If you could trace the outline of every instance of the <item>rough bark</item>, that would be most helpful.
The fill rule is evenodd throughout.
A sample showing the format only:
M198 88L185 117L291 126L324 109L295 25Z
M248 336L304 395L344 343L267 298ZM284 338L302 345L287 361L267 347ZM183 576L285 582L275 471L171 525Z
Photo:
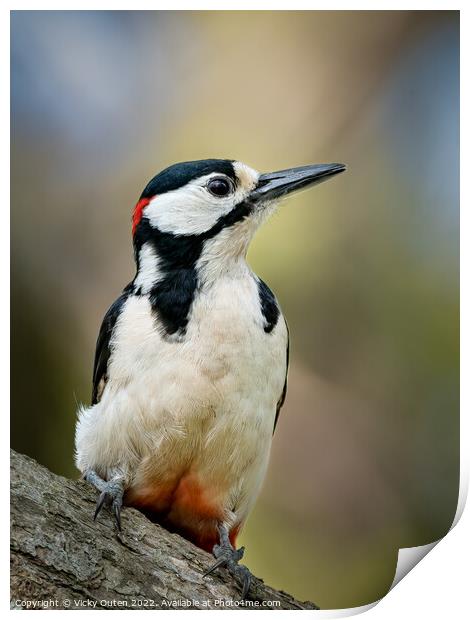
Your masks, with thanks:
M96 523L92 519L97 493L83 480L74 481L55 475L30 458L11 451L11 606L18 608L32 608L77 609L82 607L136 609L186 608L203 609L222 609L242 606L239 588L222 568L204 579L203 573L213 562L213 558L184 539L152 523L136 509L124 508L122 518L123 533L118 532L108 510L104 509ZM248 606L266 609L317 609L313 603L298 601L284 592L271 588L256 578L250 590Z

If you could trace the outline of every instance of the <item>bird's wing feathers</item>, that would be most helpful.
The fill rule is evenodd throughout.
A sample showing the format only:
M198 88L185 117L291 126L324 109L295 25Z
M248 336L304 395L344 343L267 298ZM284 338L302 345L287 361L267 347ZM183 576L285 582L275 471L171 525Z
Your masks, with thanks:
M129 295L129 293L126 288L123 293L112 305L107 312L103 320L97 340L93 373L93 380L92 403L94 405L100 401L107 379L107 370L108 362L111 352L111 339L114 327L118 318Z
M286 358L286 371L285 380L282 392L280 397L277 403L276 409L276 413L273 430L273 434L274 434L281 409L285 401L286 396L287 392L287 379L289 363L289 332L287 323L286 321L287 335Z

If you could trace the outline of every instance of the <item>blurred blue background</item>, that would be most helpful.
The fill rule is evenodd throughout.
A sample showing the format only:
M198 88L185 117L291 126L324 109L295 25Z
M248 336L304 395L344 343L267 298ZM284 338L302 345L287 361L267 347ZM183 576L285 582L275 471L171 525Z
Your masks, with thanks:
M393 579L398 547L422 545L443 536L453 520L458 492L459 234L459 12L83 12L23 11L12 13L12 445L61 474L74 477L73 438L77 402L89 402L95 339L104 313L133 275L130 229L131 210L149 177L175 161L216 157L239 159L262 171L330 161L347 162L349 171L331 182L292 198L258 234L249 253L250 263L276 293L290 324L292 360L287 401L276 431L270 468L260 499L242 535L247 566L272 585L326 608L366 604L385 594Z

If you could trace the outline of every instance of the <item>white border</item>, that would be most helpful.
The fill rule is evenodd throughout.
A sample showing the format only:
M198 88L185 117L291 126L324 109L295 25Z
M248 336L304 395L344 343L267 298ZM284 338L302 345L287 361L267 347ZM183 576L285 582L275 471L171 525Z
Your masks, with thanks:
M353 10L388 11L405 10L461 10L463 2L446 3L439 0L406 2L402 0L398 0L394 3L381 1L365 0L356 3L349 0L331 0L331 2L320 2L316 0L294 0L290 3L273 0L259 0L253 3L248 0L226 1L207 0L199 2L192 0L173 0L173 2L163 2L147 0L136 0L132 2L124 0L103 0L99 1L85 0L78 2L70 2L55 0L47 2L39 2L39 0L18 0L8 3L8 10L154 10L190 10L194 11L199 10L227 11L232 10L242 11L259 10L277 11L318 10L328 11L335 10Z
M174 0L170 3L136 0L132 3L121 1L82 2L78 3L52 2L42 3L30 1L12 2L1 12L0 33L0 75L3 95L0 99L3 123L0 175L4 199L8 202L9 190L9 10L230 10L461 10L461 68L461 106L461 110L470 110L468 91L468 38L469 34L467 10L462 8L462 3L424 2L369 2L333 1L326 3L299 1L286 5L280 2L249 2L242 0L235 2L195 2ZM467 586L470 521L467 509L457 525L420 565L376 606L338 611L300 612L311 614L316 618L331 618L367 611L369 617L380 619L396 618L398 614L408 617L429 618L460 617L468 608L466 593ZM469 410L468 373L469 327L462 320L461 329L462 354L461 377L462 383L461 404L461 497L465 497L468 487L469 458L468 451L469 427L465 413ZM0 327L3 332L2 363L0 375L3 400L9 400L9 327L9 311L5 299L0 306ZM3 291L9 290L9 212L4 204L0 243L0 262L3 272ZM469 251L465 243L465 234L468 230L468 209L463 208L461 218L461 252L462 274L469 263ZM6 575L8 561L7 536L9 529L9 515L5 510L0 513L1 524L5 534L2 538L2 548ZM2 455L4 498L9 494L9 480L6 473L9 469L9 446L5 445ZM468 316L469 300L469 287L461 276L462 296L462 316ZM468 152L467 141L462 140L461 157L461 170L468 170ZM4 431L1 438L7 445L9 434L9 422L6 410L3 417ZM465 184L461 181L461 205L469 205L468 192ZM461 136L468 138L468 123L465 116L461 116ZM3 579L3 604L9 599L9 580ZM175 612L158 611L160 616ZM194 611L179 611L180 614L192 614ZM283 615L299 613L282 611ZM227 613L215 610L212 614ZM238 613L252 613L239 610Z

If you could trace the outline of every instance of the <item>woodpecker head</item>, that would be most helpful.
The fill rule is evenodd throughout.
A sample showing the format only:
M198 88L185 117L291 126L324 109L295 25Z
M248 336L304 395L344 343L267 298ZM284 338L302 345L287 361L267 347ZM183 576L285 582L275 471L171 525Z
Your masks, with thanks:
M170 246L173 254L181 254L179 259L184 262L187 252L195 259L201 253L203 245L212 244L216 257L244 255L254 233L262 221L271 213L280 199L293 192L321 182L345 170L345 166L341 164L327 164L304 166L265 174L261 174L241 162L229 160L210 159L176 164L162 171L148 183L135 207L133 215L133 234L136 258L139 264L139 254L147 242L151 242L159 255L168 251Z

